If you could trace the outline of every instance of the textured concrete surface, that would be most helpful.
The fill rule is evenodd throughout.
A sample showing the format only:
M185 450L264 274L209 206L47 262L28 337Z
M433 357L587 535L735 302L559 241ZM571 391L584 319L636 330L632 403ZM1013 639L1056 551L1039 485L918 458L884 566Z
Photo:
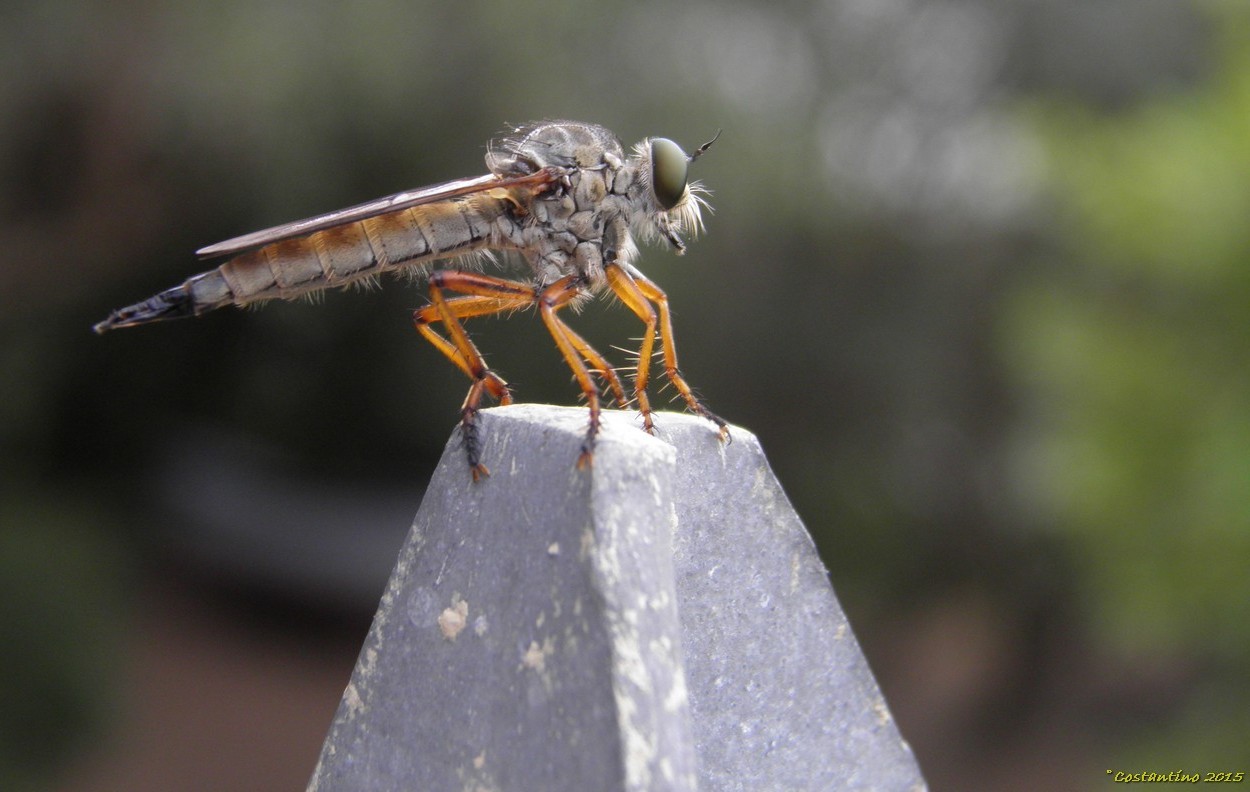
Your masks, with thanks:
M658 414L656 439L641 432L633 414L607 412L592 470L574 468L587 416L583 409L520 405L483 412L484 459L492 477L472 484L457 437L453 436L418 513L334 720L309 787L316 790L792 790L924 788L919 769L893 721L835 598L816 551L749 431L733 428L733 444L721 444L709 423L686 415Z

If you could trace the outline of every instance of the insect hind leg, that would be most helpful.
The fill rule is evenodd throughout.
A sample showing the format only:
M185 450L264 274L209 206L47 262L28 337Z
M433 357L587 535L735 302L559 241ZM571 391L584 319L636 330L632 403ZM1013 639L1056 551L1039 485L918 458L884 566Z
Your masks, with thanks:
M460 319L497 314L532 304L536 291L528 285L497 278L455 271L437 271L431 274L429 285L431 304L413 312L413 322L419 333L473 381L461 409L461 430L471 475L475 481L489 475L489 470L481 461L481 443L475 418L485 397L489 396L504 406L513 402L506 382L488 367L481 353L469 338ZM443 290L470 292L467 296L447 298ZM448 337L441 336L431 325L441 321Z
M461 428L471 473L476 480L490 473L481 460L481 443L475 418L482 402L488 395L504 405L513 401L507 384L487 366L480 352L467 336L460 319L491 315L536 305L544 322L566 362L572 369L590 409L589 425L578 463L581 468L592 462L594 442L600 423L600 394L592 375L601 377L618 403L624 408L628 402L617 373L602 355L557 316L556 312L570 303L584 290L584 280L578 276L567 276L542 289L524 283L473 273L449 270L432 272L429 283L431 303L413 313L414 326L422 335L473 381L461 410ZM431 326L440 321L446 330L446 338ZM447 298L444 290L460 292L465 296Z

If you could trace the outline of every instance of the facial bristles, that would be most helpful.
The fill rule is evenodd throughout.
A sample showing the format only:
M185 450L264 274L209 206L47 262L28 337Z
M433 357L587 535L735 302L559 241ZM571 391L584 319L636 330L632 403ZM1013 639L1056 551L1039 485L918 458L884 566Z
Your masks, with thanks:
M686 193L682 200L672 209L667 212L671 222L676 229L693 237L696 237L705 230L701 211L705 208L710 212L714 210L704 196L711 195L710 191L700 181L695 181L688 184Z

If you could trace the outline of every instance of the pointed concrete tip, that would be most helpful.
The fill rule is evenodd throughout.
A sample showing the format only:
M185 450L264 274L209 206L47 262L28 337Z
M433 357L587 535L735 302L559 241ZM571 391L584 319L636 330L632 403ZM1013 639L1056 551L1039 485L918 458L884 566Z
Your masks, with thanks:
M585 409L519 405L482 412L483 459L493 475L474 484L455 433L429 486L332 724L309 790L728 790L925 789L924 778L893 720L846 620L812 542L774 476L754 435L734 426L730 445L702 418L666 413L656 415L657 437L646 436L634 414L606 412L592 468L575 468L586 420Z

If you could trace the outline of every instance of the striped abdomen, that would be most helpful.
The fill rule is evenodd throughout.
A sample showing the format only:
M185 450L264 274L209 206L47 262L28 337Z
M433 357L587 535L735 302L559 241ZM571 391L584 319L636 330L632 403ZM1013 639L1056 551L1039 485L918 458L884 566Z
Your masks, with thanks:
M467 252L492 244L496 221L506 217L499 200L479 199L454 199L419 205L316 231L305 236L279 240L233 256L216 269L194 276L184 283L137 304L113 312L109 318L95 326L96 332L150 322L196 315L230 304L239 306L274 298L290 299L313 291L340 286L385 272Z

